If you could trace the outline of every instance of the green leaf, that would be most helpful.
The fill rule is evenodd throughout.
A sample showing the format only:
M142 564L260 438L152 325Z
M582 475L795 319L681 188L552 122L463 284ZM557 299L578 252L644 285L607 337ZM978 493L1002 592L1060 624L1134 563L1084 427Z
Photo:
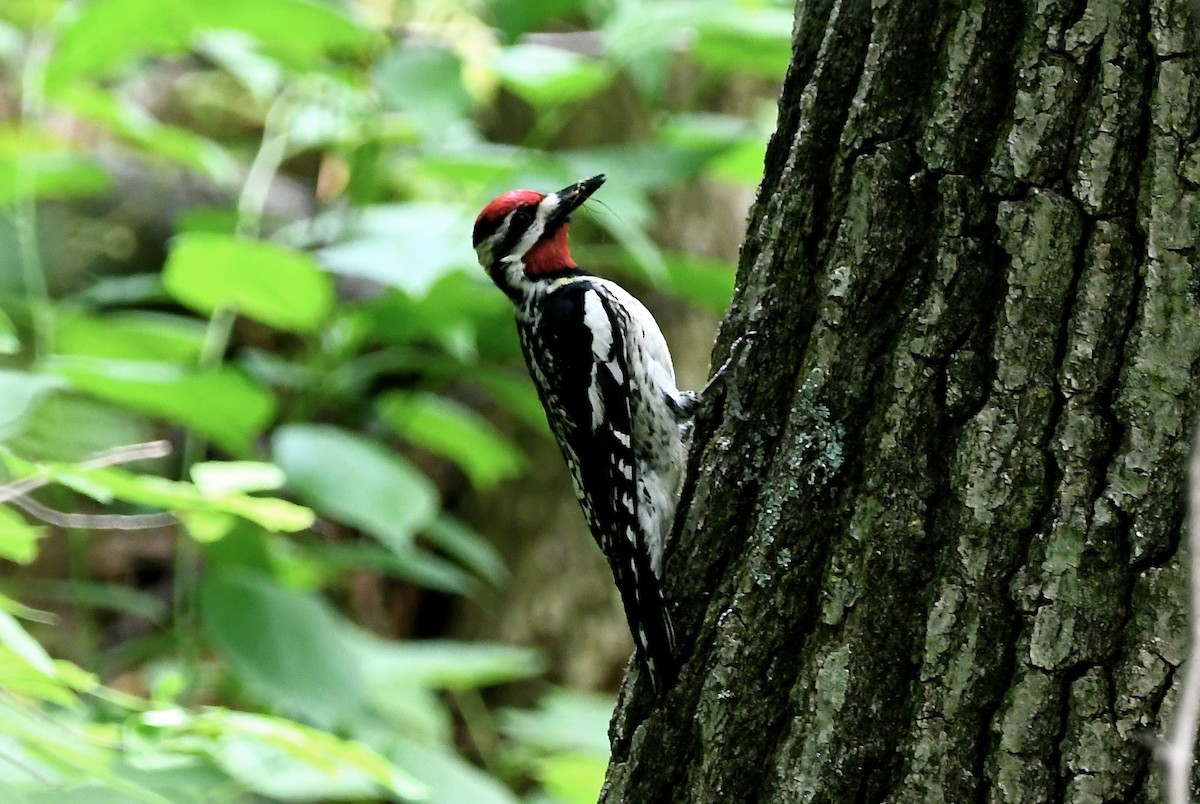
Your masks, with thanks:
M667 275L666 285L676 296L717 313L724 313L732 297L735 275L735 266L730 263L681 253L673 253L665 256Z
M727 7L716 13L705 16L697 27L697 34L693 42L692 51L697 61L711 69L722 72L750 74L773 80L780 80L786 72L791 57L793 12L780 8L741 8Z
M608 57L622 65L641 92L659 106L671 71L668 66L668 54L686 50L698 22L715 7L723 6L709 2L677 2L667 3L622 3L606 18L600 31Z
M398 454L377 443L352 433L329 426L295 424L279 428L272 437L272 460L285 471L289 487L298 497L321 513L363 530L402 555L409 550L414 535L432 521L438 507L438 495L430 481Z
M192 169L219 183L230 184L236 180L238 168L235 158L219 144L184 128L165 124L154 118L146 111L118 94L74 82L57 95L56 101L85 119L101 124L137 147L135 154L152 154L160 156Z
M518 475L525 464L523 454L483 418L470 409L449 399L432 394L392 392L380 397L378 403L379 416L397 434L409 442L451 459L460 466L475 485L487 488L501 480Z
M464 208L455 205L421 202L415 203L373 205L358 210L345 240L318 251L317 257L327 269L343 275L361 277L399 288L418 298L424 296L435 283L452 272L474 269L478 262L464 233L470 231L470 218Z
M498 585L508 577L507 569L499 553L478 533L460 521L446 514L442 514L424 530L424 534L429 543L456 559L493 583Z
M405 345L418 341L431 341L464 362L473 363L477 359L480 342L486 337L488 347L495 347L506 333L511 343L507 355L519 359L520 352L513 323L512 304L484 277L453 270L434 283L422 297L394 290L355 309L354 320L370 330L371 335L384 342Z
M61 198L97 195L111 188L110 176L92 158L75 150L48 134L40 135L28 129L21 135L14 129L0 129L0 206L13 204L21 194L37 198ZM29 185L20 185L19 170L25 170Z
M367 541L309 545L306 554L316 564L329 571L368 567L428 588L452 594L468 595L474 592L477 585L472 577L456 564L414 544L394 548Z
M0 558L23 564L31 563L38 553L37 542L44 534L44 529L28 524L20 514L5 505L0 505Z
M518 44L496 50L492 66L505 86L535 107L543 108L586 99L604 88L613 80L614 72L610 66L566 50L538 44Z
M520 374L510 370L490 369L486 366L480 366L473 379L487 390L493 399L532 430L541 434L548 438L552 437L543 406L527 373L522 370Z
M15 617L5 611L0 611L0 645L12 652L11 653L40 674L51 677L56 676L56 668L53 660L45 650L20 624Z
M67 86L70 80L81 76L101 76L145 56L182 54L199 31L225 29L242 31L256 38L270 54L295 66L316 66L324 53L358 51L370 43L370 34L331 6L303 0L257 0L249 5L242 0L154 0L152 25L148 23L145 0L97 0L83 6L61 30L53 56L47 68L47 83L50 91Z
M609 757L585 754L567 753L551 755L537 763L537 776L543 788L561 804L593 804L599 797L609 762Z
M582 0L543 0L535 3L528 0L491 0L487 6L492 20L497 28L502 31L508 41L514 41L522 34L546 29L539 27L548 19L568 19L574 17L587 4Z
M708 168L711 175L715 178L750 188L757 187L763 178L767 141L765 137L758 139L745 141L712 159Z
M458 56L447 47L431 47L405 41L388 53L375 67L375 80L385 110L405 111L411 115L425 140L440 147L460 143L471 143L480 139L472 118L474 102L463 84L463 66Z
M231 671L257 697L326 727L348 723L362 712L362 678L355 662L347 661L349 624L317 598L286 590L259 575L243 571L213 572L200 584L201 624L206 635L228 660Z
M20 348L20 343L15 326L9 315L0 309L0 355L9 355L16 354Z
M287 479L280 468L271 463L248 461L225 461L223 462L202 462L193 465L190 470L192 480L205 496L212 497L230 493L264 491L281 488Z
M427 804L518 804L519 800L514 794L493 777L476 768L449 747L421 742L402 735L396 739L392 754L397 763L411 770L415 777L428 788Z
M312 331L324 322L333 305L332 281L319 268L309 255L274 244L210 232L188 232L176 239L164 269L164 287L180 302L204 314L228 307L250 318L280 329L302 332Z
M221 736L213 754L219 765L249 790L275 800L302 801L377 798L381 788L405 800L425 799L426 790L423 784L366 746L292 721L266 715L210 708L200 715L195 725L197 733L215 732Z
M198 361L204 337L204 324L193 319L158 313L137 311L104 315L93 315L62 310L56 317L55 347L60 354L119 359L159 361L192 365Z
M39 472L59 483L103 503L118 500L172 511L188 522L190 517L194 517L202 539L220 538L232 523L228 517L234 515L253 522L270 531L296 531L305 529L313 523L314 515L309 509L281 499L249 496L235 493L206 494L192 484L151 475L136 474L117 467L79 468L70 464L46 463L30 466L11 455L5 455L8 465L24 469L26 473Z
M229 491L210 492L185 483L152 476L132 474L116 468L104 468L83 473L92 481L104 483L120 499L175 510L185 516L192 512L236 515L255 523L271 532L296 532L310 527L314 519L313 511L285 500L268 497L254 497Z
M140 591L132 587L116 584L85 581L76 578L69 580L38 579L25 582L20 586L23 597L30 600L83 605L126 613L156 623L164 621L169 613L168 603L156 594Z
M41 400L53 390L64 387L64 382L59 378L51 375L37 374L0 368L0 399L4 400L4 404L0 407L0 440L5 440L19 433L24 427L28 418L34 411Z
M544 664L536 652L524 648L479 642L464 643L445 640L394 642L383 640L365 631L357 630L348 639L348 643L363 674L373 688L384 691L391 687L406 685L442 689L472 689L532 678L544 671Z
M557 690L543 698L536 710L506 708L498 713L500 729L507 737L542 752L572 752L607 758L610 750L607 732L615 704L612 696L564 690Z
M98 398L138 411L165 418L190 428L213 440L224 449L236 455L247 455L252 452L251 441L271 422L275 412L275 400L268 390L252 382L237 370L226 367L208 371L189 371L173 365L87 358L57 358L50 365L51 369L67 379L78 389Z
M79 461L100 452L130 444L143 443L157 437L155 426L141 415L85 396L62 392L53 394L40 403L28 417L20 435L8 442L15 452L36 460Z

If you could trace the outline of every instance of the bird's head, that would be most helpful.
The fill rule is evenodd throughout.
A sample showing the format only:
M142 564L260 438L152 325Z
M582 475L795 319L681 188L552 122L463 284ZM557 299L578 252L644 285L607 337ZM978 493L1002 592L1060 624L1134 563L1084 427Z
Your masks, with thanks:
M500 195L487 204L479 214L474 225L473 244L480 263L498 284L504 287L503 279L516 271L524 276L510 279L534 279L578 267L570 256L567 234L569 215L598 189L605 180L604 175L597 175L569 186L557 192L546 194L529 190L513 190Z

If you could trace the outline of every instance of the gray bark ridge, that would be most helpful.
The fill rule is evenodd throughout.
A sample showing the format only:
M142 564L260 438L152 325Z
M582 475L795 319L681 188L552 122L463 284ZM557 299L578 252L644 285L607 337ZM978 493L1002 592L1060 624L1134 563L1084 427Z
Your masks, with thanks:
M759 332L735 378L747 418L700 422L667 576L686 656L680 684L657 702L643 683L627 682L612 728L613 754L602 802L1103 802L1159 800L1160 780L1148 743L1169 718L1186 645L1185 576L1179 551L1188 442L1200 393L1200 276L1195 249L1200 220L1200 71L1194 49L1197 24L1185 0L997 3L815 0L797 8L794 51L721 345L750 329Z

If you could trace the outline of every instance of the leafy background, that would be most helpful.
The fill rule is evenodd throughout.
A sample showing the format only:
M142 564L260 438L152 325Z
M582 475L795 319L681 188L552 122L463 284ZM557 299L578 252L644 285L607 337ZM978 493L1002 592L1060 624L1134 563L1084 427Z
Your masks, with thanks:
M791 12L783 3L747 0L479 0L475 2L262 0L5 0L0 16L0 793L11 802L418 800L442 802L594 801L605 768L611 694L537 683L505 705L505 685L545 678L546 660L530 647L447 639L445 627L362 622L351 603L356 574L367 567L396 599L470 601L510 583L509 562L459 514L461 498L486 494L528 469L528 444L549 432L520 362L508 303L477 269L468 238L474 214L493 194L515 187L552 189L602 171L611 181L574 229L581 262L699 310L721 311L731 294L732 265L655 243L663 192L716 185L751 188L758 182L776 87L788 62Z

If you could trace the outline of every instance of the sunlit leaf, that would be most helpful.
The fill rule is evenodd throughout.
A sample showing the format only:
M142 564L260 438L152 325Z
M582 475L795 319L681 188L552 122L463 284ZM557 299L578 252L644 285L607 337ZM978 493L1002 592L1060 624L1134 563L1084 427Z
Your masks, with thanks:
M408 551L414 534L432 520L438 506L437 494L429 480L398 454L377 443L356 434L333 427L314 425L288 425L277 429L272 440L272 460L285 471L288 486L298 497L321 513L366 531L384 544L401 553Z
M767 139L764 137L756 140L748 140L714 157L709 164L709 171L713 177L748 187L756 187L763 177Z
M314 516L311 510L287 501L269 497L256 497L230 492L207 494L193 484L152 475L139 474L114 466L80 468L71 464L53 463L30 464L10 454L4 454L4 459L10 468L22 470L23 474L37 473L103 503L119 500L174 512L185 520L190 516L198 517L198 524L204 536L222 535L230 523L222 516L235 515L255 523L269 531L299 531L311 526Z
M104 315L90 315L78 312L62 311L56 318L55 346L60 354L122 359L160 361L194 365L199 356L204 338L204 324L193 319L158 313L137 311Z
M15 617L5 611L0 611L0 645L8 649L18 658L42 675L54 676L56 672L53 660L45 650L20 624Z
M565 753L548 756L537 763L537 777L545 790L563 804L592 804L599 796L605 777L609 760L607 755L599 756L591 754Z
M779 81L786 72L791 55L792 11L780 8L741 8L727 6L719 12L701 19L692 47L692 55L706 67L722 72L751 74Z
M442 689L478 688L530 678L540 673L544 666L538 654L532 650L505 645L476 642L467 643L444 640L393 642L383 640L363 631L356 631L348 641L364 676L380 689L403 684Z
M248 317L281 329L306 332L317 328L329 314L333 301L332 281L317 266L309 255L271 243L206 232L188 232L175 241L164 270L163 285L179 301L206 315L227 306Z
M566 50L539 44L519 44L497 49L493 61L493 67L506 87L535 107L547 107L582 100L605 88L612 80L614 72L608 65Z
M240 0L154 0L153 25L147 24L147 7L144 0L100 0L84 5L62 29L46 74L50 91L66 85L69 80L80 76L100 76L147 55L174 55L184 51L198 32L223 29L243 31L259 40L268 52L294 65L315 65L322 53L358 51L370 42L370 34L330 5L302 0L256 0L251 5Z
M197 718L196 728L201 731L211 731L221 735L212 753L219 765L250 790L274 800L291 801L374 798L383 790L408 800L425 798L425 787L411 775L361 743L343 740L332 734L291 721L266 715L209 708Z
M22 564L29 564L38 554L37 542L44 534L42 528L31 525L18 513L8 506L0 505L0 558Z
M188 427L212 439L223 448L236 455L249 454L252 439L261 432L274 416L274 398L268 390L250 381L237 370L226 367L208 371L191 371L165 364L83 358L62 358L54 361L51 367L78 389L96 397L142 412L163 417Z
M286 477L280 468L270 463L249 461L223 461L219 462L202 462L193 465L190 470L191 477L196 486L207 496L211 497L231 493L265 491L277 489L284 484Z
M489 487L500 480L518 474L524 464L523 454L483 418L470 409L447 398L431 394L405 393L394 392L381 396L378 402L379 413L384 422L406 441L447 457L459 465L476 486Z
M188 534L195 542L206 545L222 540L231 533L235 526L237 521L233 515L225 511L201 508L178 511L177 515L184 526Z

